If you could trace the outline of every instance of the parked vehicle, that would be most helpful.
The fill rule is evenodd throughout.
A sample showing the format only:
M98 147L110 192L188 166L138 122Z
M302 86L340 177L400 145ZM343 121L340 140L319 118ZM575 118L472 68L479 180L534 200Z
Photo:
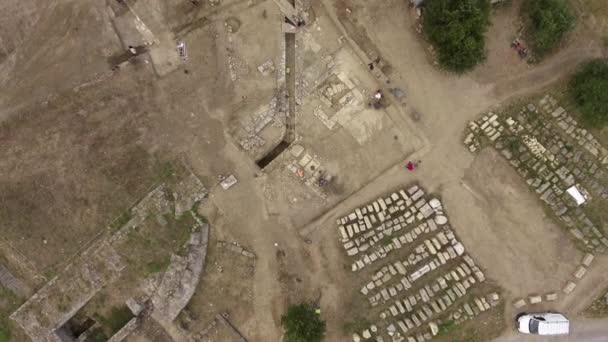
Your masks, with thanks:
M526 313L519 315L516 319L516 325L519 332L527 334L548 335L564 335L569 334L569 320L561 314L557 313L536 313L524 314Z

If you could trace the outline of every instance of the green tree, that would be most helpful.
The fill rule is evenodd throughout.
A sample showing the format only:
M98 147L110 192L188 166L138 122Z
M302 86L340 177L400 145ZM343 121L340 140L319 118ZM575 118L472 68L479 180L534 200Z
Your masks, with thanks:
M575 101L582 115L583 122L590 126L600 128L608 124L608 62L604 59L597 59L584 64L569 82L569 94Z
M319 316L315 311L314 305L306 303L302 303L300 304L289 306L287 313L281 317L281 322L285 331L285 341L290 342L322 342L326 327L325 321L321 320Z
M532 47L537 55L541 56L554 49L564 37L574 26L575 19L568 4L565 0L526 0L522 8L524 12L524 17L527 18L526 23L526 31Z
M461 72L471 69L485 59L485 33L489 24L490 5L488 0L433 0L427 2L424 18L424 32L437 49L439 63L448 70Z

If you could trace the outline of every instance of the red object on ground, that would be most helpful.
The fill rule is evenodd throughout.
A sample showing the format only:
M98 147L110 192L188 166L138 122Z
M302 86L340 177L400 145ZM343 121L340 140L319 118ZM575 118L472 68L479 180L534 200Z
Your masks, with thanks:
M408 162L406 166L407 169L411 171L413 171L415 167L415 166L412 162Z

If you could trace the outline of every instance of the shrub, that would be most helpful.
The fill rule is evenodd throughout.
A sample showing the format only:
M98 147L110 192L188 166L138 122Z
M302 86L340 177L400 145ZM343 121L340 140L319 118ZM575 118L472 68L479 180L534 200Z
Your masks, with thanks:
M564 37L566 33L573 28L575 19L568 4L563 0L527 0L522 8L524 10L526 21L526 31L532 47L537 55L541 56L554 49Z
M452 71L461 72L471 69L485 59L485 39L484 35L489 23L490 6L488 0L434 0L427 3L424 19L424 32L435 46L438 52L438 59L440 64L447 69Z
M325 332L326 326L325 322L320 319L319 315L316 314L314 306L315 305L303 303L296 305L289 306L287 313L281 317L281 322L285 331L285 342L317 342L322 341Z
M608 61L599 59L584 64L571 80L569 84L569 93L576 103L582 115L583 122L589 126L593 127L600 128L608 124Z

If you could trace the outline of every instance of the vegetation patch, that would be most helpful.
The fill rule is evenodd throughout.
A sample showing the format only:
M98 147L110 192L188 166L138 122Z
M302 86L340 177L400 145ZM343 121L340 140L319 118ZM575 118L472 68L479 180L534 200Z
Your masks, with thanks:
M160 262L158 261L149 262L146 266L147 269L147 273L152 274L161 272L167 268L170 262L170 261L169 257L165 260Z
M569 83L569 93L575 102L581 114L583 123L590 127L597 128L603 128L608 122L608 61L601 59L597 59L584 64L574 76Z
M281 322L285 332L285 341L290 342L315 342L322 341L323 339L326 328L326 324L315 311L314 305L309 303L302 303L300 304L289 306L287 313L281 317Z
M424 19L424 32L437 49L439 63L448 70L458 72L463 72L471 69L485 59L485 33L489 24L490 5L488 0L462 0L458 1L448 0L434 0L427 3Z
M111 230L115 230L119 229L124 225L130 221L132 217L130 210L128 210L120 214L110 225Z
M109 316L106 317L99 315L96 316L97 320L105 327L110 336L117 332L123 327L134 317L130 309L126 306L121 306L119 307L115 307L110 310Z
M98 327L93 329L86 339L86 342L104 342L108 340L109 338L101 327Z
M608 317L608 289L606 289L601 296L592 303L583 313L587 316L597 318L604 317Z
M10 337L9 329L2 326L0 326L0 342L8 342Z
M356 316L351 320L345 323L343 327L344 332L351 334L354 333L362 331L368 328L372 323L367 318L360 316Z
M569 5L565 0L527 0L522 7L522 12L526 22L526 34L536 55L540 57L555 49L563 39L568 32L574 27L575 18Z
M442 323L438 326L439 328L438 336L448 336L453 330L456 326L455 322L453 320L449 320Z
M9 323L9 315L21 305L23 301L8 290L0 285L0 342L8 342L12 336Z

